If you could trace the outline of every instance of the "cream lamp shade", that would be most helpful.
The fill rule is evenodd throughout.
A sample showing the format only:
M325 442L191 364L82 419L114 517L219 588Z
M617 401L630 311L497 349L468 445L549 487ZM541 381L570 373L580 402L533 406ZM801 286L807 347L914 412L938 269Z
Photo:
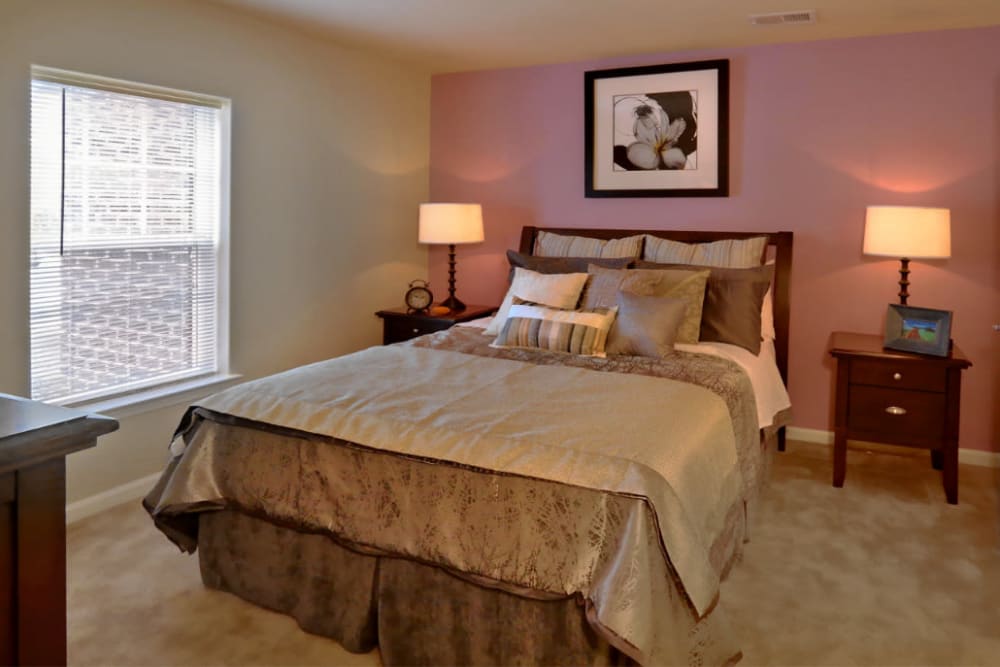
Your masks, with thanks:
M461 203L421 203L419 211L418 242L428 244L447 244L449 248L449 297L440 303L454 312L462 311L466 308L465 304L456 297L455 262L455 245L480 242L484 241L484 230L481 204Z
M866 212L866 217L863 246L863 253L867 255L898 258L900 262L899 298L901 304L906 305L909 296L908 291L909 260L914 258L921 259L946 258L951 256L950 231L950 209L897 206L868 206Z
M419 209L419 224L418 239L420 243L431 244L460 244L481 242L485 239L481 204L455 203L422 203Z
M868 206L866 216L863 251L866 255L913 259L922 258L950 258L950 209L897 206Z

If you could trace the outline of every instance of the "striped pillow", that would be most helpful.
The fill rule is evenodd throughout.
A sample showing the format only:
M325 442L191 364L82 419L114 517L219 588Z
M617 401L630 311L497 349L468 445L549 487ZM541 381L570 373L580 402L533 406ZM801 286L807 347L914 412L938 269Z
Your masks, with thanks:
M605 348L608 334L616 316L617 307L575 311L551 308L515 299L502 330L490 346L538 349L596 357L606 357Z
M533 255L543 257L564 257L637 258L641 255L643 235L639 235L618 239L604 240L586 237L556 234L539 230L535 243Z
M745 239L727 239L709 243L689 244L646 235L643 260L657 263L690 264L715 267L748 268L759 266L763 263L764 255L767 245L767 237L762 236Z

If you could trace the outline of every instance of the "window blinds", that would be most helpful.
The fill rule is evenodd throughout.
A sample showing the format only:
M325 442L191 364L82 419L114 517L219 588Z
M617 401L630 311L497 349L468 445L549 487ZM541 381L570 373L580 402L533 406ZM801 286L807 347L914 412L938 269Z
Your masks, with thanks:
M31 90L31 188L30 295L31 383L33 399L65 404L89 400L219 371L220 199L220 108L35 78Z

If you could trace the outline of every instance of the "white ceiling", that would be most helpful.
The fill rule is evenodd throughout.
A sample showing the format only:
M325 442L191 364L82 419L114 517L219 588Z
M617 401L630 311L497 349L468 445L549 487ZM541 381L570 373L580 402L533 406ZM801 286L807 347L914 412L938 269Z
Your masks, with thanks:
M423 65L434 72L456 71L575 61L623 55L930 30L1000 25L1000 0L218 0L329 35L349 44L374 48ZM818 22L807 25L752 26L747 19L751 13L817 9Z

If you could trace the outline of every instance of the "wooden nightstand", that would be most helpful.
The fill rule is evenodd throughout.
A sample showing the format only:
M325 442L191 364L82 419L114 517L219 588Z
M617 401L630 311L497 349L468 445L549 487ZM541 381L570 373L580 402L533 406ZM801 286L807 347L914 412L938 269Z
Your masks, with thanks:
M469 305L465 310L433 316L428 314L412 313L405 308L400 308L377 311L376 315L383 319L383 344L389 344L404 341L422 335L448 329L458 323L470 321L479 318L488 316L496 312L496 306Z
M956 505L958 496L958 445L961 372L972 364L954 344L950 356L942 358L883 349L881 336L865 334L834 332L830 338L829 353L837 359L837 374L833 485L842 488L846 472L846 443L848 439L887 443L931 450L934 467L943 470L943 483L948 503Z

